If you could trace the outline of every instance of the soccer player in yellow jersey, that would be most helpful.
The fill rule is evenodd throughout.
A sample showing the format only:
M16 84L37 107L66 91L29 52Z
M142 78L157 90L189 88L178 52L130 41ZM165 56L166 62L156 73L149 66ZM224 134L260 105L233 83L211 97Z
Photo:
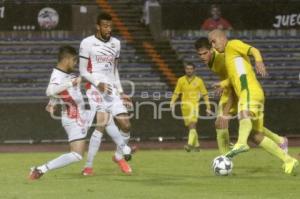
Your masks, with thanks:
M185 71L185 75L179 78L177 82L176 87L171 100L170 105L172 109L174 109L175 103L181 93L181 108L182 114L184 121L185 126L187 126L189 130L188 139L188 144L184 147L187 152L189 152L192 150L198 151L200 146L198 138L198 134L196 128L197 123L199 114L199 101L203 96L206 106L206 113L211 115L211 109L208 95L207 90L203 81L201 78L195 75L195 64L189 63L184 66Z
M232 87L223 90L220 98L218 107L217 112L217 118L215 124L216 131L217 135L217 141L219 150L221 154L226 154L229 150L229 129L228 131L229 124L229 120L233 115L237 114L237 100ZM195 48L199 57L201 62L205 63L211 71L217 75L221 81L226 80L228 77L227 72L225 66L225 58L224 53L218 53L215 49L211 48L208 38L203 37L198 39L195 43ZM287 138L278 135L274 133L268 129L264 127L263 130L264 135L270 138L276 143L287 153L288 147ZM228 103L230 98L232 98L231 103Z
M229 79L223 81L217 85L223 88L230 86L232 86L238 99L239 132L238 140L233 149L228 152L225 156L232 157L240 153L248 151L249 147L247 143L248 138L251 132L253 132L254 141L272 154L278 157L284 162L283 166L285 173L292 174L295 167L299 164L297 160L293 158L286 153L270 139L263 135L264 119L264 101L265 101L263 89L257 79L252 67L249 56L253 56L255 61L257 72L263 76L265 76L266 72L261 54L259 50L239 40L228 40L224 32L220 30L214 30L209 33L209 40L213 47L219 52L225 54L225 65Z

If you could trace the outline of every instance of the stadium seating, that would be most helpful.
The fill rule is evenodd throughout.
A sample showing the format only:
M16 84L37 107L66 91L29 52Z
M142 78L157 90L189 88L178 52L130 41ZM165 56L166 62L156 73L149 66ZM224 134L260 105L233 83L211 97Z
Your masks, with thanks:
M1 54L0 59L0 67L1 81L0 91L1 89L0 99L3 101L11 100L15 101L27 99L31 101L33 97L37 97L37 101L45 98L45 90L48 83L51 72L56 63L56 54L58 49L61 44L68 44L78 48L79 46L80 40L75 40L71 38L67 40L56 41L39 38L39 40L35 39L28 41L15 41L13 42L1 40L0 47ZM161 81L160 74L153 69L153 63L147 58L137 52L134 47L123 42L120 63L120 71L121 79L125 80L129 80L133 82L135 91L134 93L135 97L139 97L142 91L147 90L150 94L158 90L162 90L169 89L165 82ZM124 86L130 94L133 88L128 82L124 82Z
M153 43L157 51L175 73L177 77L183 74L182 66L182 62L194 62L197 66L197 73L205 79L208 87L217 79L204 65L200 63L193 46L193 42L201 35L207 35L199 31L194 34L169 34L170 41L160 42L154 42L149 30L140 24L139 20L141 16L142 5L142 1L125 0L110 0L109 2L135 39L135 43L128 43L122 39L122 49L120 63L120 71L121 79L125 80L131 80L134 84L134 97L141 98L151 97L159 92L163 94L174 89L169 86L167 81L159 71L153 61L145 52L141 44L144 41L149 41ZM45 100L45 90L48 83L50 74L53 67L56 63L56 54L59 46L67 44L74 46L78 49L80 41L88 33L75 34L71 32L63 31L55 33L29 34L20 35L0 33L0 72L1 76L0 81L0 102L27 101L31 102L36 101ZM247 36L239 35L240 38L261 49L270 75L266 78L259 78L265 90L267 96L278 98L300 97L299 77L300 61L300 45L298 36L265 36L255 35ZM128 93L132 93L133 87L128 81L123 83L125 89ZM94 1L86 1L83 3L93 4ZM68 3L65 1L57 0L57 2ZM75 3L82 3L82 1L75 1ZM144 92L148 92L147 96Z

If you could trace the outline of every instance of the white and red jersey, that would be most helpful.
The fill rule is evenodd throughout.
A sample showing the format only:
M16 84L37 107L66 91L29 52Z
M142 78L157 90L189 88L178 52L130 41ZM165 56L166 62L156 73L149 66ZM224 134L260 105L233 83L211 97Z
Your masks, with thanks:
M62 105L62 120L72 121L76 121L79 124L83 124L85 120L85 111L84 100L82 94L80 90L80 85L73 86L72 80L77 77L73 74L64 72L58 68L54 68L50 78L50 81L46 92L47 96L54 100L58 103Z
M116 59L118 59L120 55L120 51L121 47L120 41L114 37L110 37L108 41L101 40L94 35L92 35L82 40L80 47L80 71L81 75L85 78L91 83L96 86L101 82L110 84L115 87L116 87L119 92L122 92L122 88L120 83L118 70L116 64ZM85 63L84 59L89 61Z

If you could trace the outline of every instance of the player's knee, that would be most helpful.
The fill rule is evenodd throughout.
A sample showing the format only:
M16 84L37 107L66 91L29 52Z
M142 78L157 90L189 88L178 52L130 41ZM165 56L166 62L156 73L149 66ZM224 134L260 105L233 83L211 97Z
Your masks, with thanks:
M75 151L71 152L71 153L75 158L76 161L81 161L83 159L82 155L77 152L73 152Z
M250 118L250 114L251 115L249 111L244 111L246 110L239 112L238 116L239 114L239 117L240 121L241 119L245 119Z
M215 128L217 129L221 129L222 128L221 125L220 120L217 118L215 122Z
M122 131L126 133L129 132L131 127L131 123L129 121L124 123L123 123L120 128L121 128Z
M102 132L104 132L106 126L104 125L97 125L96 130Z
M189 129L195 129L196 127L196 122L193 122L188 125Z
M259 145L264 138L264 135L261 133L254 131L253 131L250 136L251 136L252 141L256 144Z

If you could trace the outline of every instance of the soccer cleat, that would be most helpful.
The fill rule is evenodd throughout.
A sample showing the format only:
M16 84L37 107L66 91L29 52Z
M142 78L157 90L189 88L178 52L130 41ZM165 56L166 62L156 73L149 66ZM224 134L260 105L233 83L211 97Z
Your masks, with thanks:
M295 174L295 169L299 164L298 160L297 160L293 158L290 158L292 159L287 162L283 164L283 168L285 173L291 175L295 175L296 173Z
M115 157L114 155L113 158L112 158L115 163L117 163L121 171L126 174L131 174L132 172L132 170L130 166L124 159L119 160L118 161Z
M189 145L184 145L184 150L187 152L191 152L193 148L193 146Z
M284 137L284 141L281 145L280 143L279 146L285 153L288 153L288 141L287 137Z
M123 156L124 158L127 162L131 160L132 159L132 155L130 154L124 154Z
M250 149L248 145L240 144L235 144L233 148L227 153L225 155L226 157L231 158L232 158L240 153L246 152Z
M37 180L43 176L43 174L40 170L35 167L32 167L29 174L29 179L32 180Z
M91 167L85 167L82 171L82 175L85 176L94 176L93 168Z

